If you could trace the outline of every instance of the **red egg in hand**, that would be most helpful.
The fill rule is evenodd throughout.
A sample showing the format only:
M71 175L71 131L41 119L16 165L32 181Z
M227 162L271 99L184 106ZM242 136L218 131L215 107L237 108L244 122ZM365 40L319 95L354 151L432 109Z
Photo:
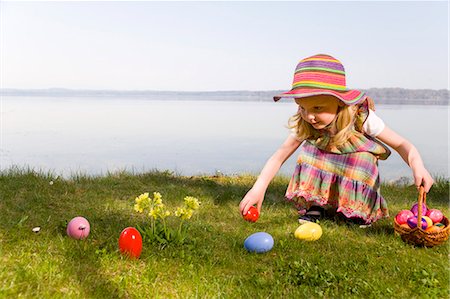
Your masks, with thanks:
M124 254L128 255L133 258L139 258L140 255L142 250L142 239L141 235L138 230L132 227L126 227L121 233L119 239L119 249L122 254Z
M243 218L247 221L251 222L255 222L257 221L259 217L259 213L256 207L252 206L251 206L245 215L243 215Z

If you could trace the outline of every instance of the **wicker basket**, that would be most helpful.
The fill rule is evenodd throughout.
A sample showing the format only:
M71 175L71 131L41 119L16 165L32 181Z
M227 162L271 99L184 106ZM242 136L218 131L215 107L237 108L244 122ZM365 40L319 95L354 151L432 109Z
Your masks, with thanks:
M450 232L449 219L444 216L442 222L445 226L444 228L438 231L429 232L422 229L421 226L421 221L417 221L418 225L414 228L405 227L398 224L394 217L394 228L397 233L401 236L402 240L408 243L416 245L421 246L431 247L439 245L443 243L448 239ZM424 191L423 185L419 188L418 205L418 219L421 219L422 215L422 203L426 203L426 194Z

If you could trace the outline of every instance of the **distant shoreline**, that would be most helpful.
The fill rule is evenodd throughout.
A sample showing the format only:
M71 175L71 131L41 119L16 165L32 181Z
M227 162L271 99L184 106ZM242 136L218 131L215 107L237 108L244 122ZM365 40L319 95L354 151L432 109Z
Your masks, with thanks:
M162 99L185 100L237 101L248 101L269 102L273 102L273 96L284 91L282 90L254 91L239 90L237 91L164 91L142 90L96 90L74 89L55 88L45 89L8 89L0 89L0 96L56 97L100 97L111 98L118 97L141 98L151 100ZM360 89L375 100L377 104L423 105L449 105L450 91L445 89L436 90L428 89L379 88L371 88L369 89Z
M54 169L47 169L35 167L28 165L10 165L0 170L0 176L11 175L22 175L31 174L41 176L46 176L55 179L61 178L67 180L76 177L82 177L95 179L110 176L124 175L137 176L159 173L179 177L191 178L200 177L229 177L227 178L247 176L257 178L259 174L258 172L232 172L224 173L218 170L207 172L184 173L171 169L160 169L156 168L138 171L132 168L125 168L113 170L106 170L98 172L90 172L86 170L70 172L59 171ZM381 183L385 185L396 186L413 186L414 184L413 178L409 174L405 174L388 179L382 179ZM448 183L450 178L444 175L433 175L433 178L438 182ZM276 178L289 181L291 175L278 172Z

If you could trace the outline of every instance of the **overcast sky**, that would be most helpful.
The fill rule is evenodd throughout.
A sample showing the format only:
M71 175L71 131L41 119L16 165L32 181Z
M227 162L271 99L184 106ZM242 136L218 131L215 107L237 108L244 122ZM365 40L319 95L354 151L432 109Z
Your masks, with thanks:
M0 28L1 88L54 88L93 89L205 91L220 90L259 90L290 89L294 68L301 58L320 53L330 54L341 60L346 68L348 86L352 88L395 87L419 89L424 88L440 89L448 88L449 48L449 5L447 1L399 2L339 2L106 2L70 2L1 2Z

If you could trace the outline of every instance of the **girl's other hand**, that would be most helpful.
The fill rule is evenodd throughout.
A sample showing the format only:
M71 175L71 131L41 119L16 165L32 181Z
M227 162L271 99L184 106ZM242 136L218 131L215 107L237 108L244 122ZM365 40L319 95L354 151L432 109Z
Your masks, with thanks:
M415 170L413 171L414 181L414 183L418 189L421 185L424 187L424 192L428 193L434 182L433 178L431 176L428 171L424 168L419 168L421 169Z
M264 192L260 192L251 188L247 193L241 201L239 205L239 208L242 215L245 215L251 206L253 206L256 204L257 209L259 213L261 212L261 208L264 197Z

